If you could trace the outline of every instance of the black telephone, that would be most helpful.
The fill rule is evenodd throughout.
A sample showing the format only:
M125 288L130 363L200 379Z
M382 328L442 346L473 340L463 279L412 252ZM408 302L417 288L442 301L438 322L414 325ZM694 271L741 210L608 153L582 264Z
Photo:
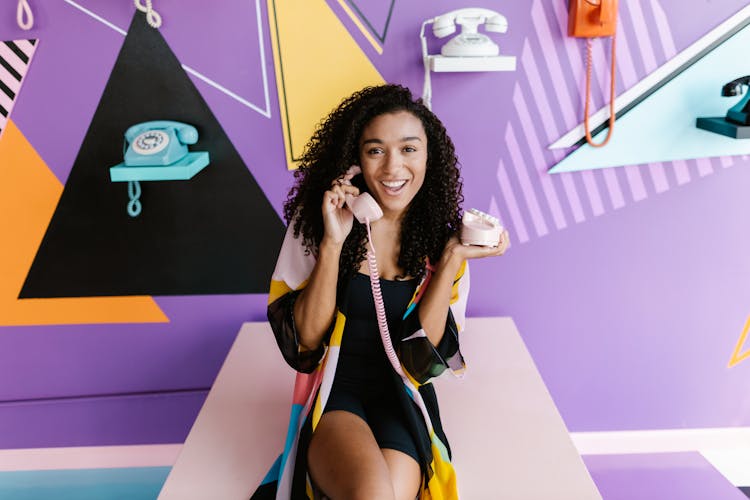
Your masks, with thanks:
M746 91L744 97L736 104L729 109L724 117L698 117L695 124L698 128L736 139L750 139L750 91ZM743 86L750 87L750 74L736 79L723 85L721 95L725 97L730 97L739 95L743 93Z
M750 91L745 92L745 97L739 101L736 105L729 109L726 115L726 120L739 125L750 125ZM750 74L736 79L726 84L722 88L722 96L729 97L739 95L743 93L743 85L750 88Z

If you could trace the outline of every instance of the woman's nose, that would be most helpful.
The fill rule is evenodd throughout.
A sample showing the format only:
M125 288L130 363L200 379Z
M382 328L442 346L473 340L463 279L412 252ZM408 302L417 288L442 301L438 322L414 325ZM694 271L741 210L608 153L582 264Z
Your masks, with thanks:
M400 152L392 152L387 155L385 164L385 168L389 171L394 171L399 169L403 164L403 159L399 153Z

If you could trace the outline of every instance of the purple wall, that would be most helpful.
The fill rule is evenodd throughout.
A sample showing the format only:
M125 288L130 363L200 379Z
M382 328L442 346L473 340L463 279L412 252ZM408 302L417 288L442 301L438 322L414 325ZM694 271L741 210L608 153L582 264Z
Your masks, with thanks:
M509 19L510 31L498 39L502 52L518 56L517 72L433 75L433 106L454 140L462 164L467 205L498 213L511 231L514 245L504 258L473 264L471 316L506 315L514 318L570 430L579 431L750 425L750 404L746 395L750 361L726 368L750 310L749 202L744 190L750 178L745 158L700 160L550 176L543 173L560 158L544 148L579 120L581 75L580 46L560 35L565 1L534 0L527 2L474 2L500 11ZM181 441L243 321L265 319L264 295L154 297L171 322L162 324L0 327L0 429L0 448ZM34 3L36 26L28 34L18 29L11 14L0 17L0 39L39 38L39 46L11 117L60 181L65 182L124 37L67 2ZM182 63L210 77L264 111L265 100L254 2L234 0L211 4L194 0L156 2L164 21L162 34ZM619 89L630 86L745 5L744 0L691 1L689 10L681 0L635 0L621 3ZM274 207L279 211L292 179L286 170L265 2L260 2L271 118L225 95L196 77L192 79ZM383 55L370 58L386 80L403 83L421 94L422 71L417 34L422 20L456 7L451 1L396 2L386 30ZM124 30L133 15L132 2L76 2ZM378 33L385 31L388 2L355 1ZM337 2L327 1L367 54L373 53ZM602 104L606 99L595 84L594 103ZM603 52L595 55L601 68L607 65Z

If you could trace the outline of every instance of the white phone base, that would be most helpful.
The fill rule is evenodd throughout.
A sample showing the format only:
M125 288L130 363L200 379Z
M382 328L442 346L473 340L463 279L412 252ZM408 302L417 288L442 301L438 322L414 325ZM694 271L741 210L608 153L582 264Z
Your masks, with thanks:
M516 71L516 56L495 56L479 57L473 56L459 57L455 57L439 55L429 55L429 66L432 71L437 72L469 72L492 71Z
M475 209L471 209L463 214L461 236L460 238L463 245L487 246L494 247L498 245L501 236L504 229L498 219L480 211Z

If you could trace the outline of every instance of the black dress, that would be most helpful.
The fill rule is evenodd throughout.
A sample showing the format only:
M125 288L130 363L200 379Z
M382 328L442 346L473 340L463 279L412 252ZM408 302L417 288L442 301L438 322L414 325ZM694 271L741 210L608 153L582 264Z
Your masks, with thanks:
M414 438L408 428L407 419L398 395L392 367L385 352L380 335L369 276L357 272L349 284L347 291L348 313L334 381L324 412L343 410L357 415L368 424L380 448L389 448L404 452L419 462L419 456ZM397 281L380 279L380 284L390 331L399 331L395 327L401 319L414 293L417 283L416 279ZM399 339L391 339L395 345Z

